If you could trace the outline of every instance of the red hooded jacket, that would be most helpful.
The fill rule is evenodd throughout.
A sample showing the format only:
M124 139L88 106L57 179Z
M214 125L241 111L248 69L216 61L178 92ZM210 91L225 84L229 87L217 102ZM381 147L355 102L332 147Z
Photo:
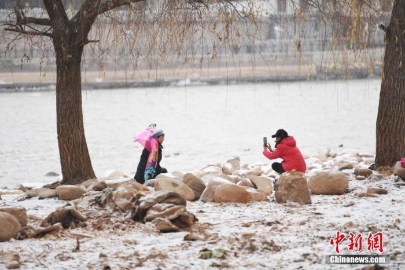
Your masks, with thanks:
M297 171L304 172L305 174L306 168L306 164L304 159L300 151L296 146L296 142L293 136L288 136L281 141L273 152L271 152L266 149L263 150L263 155L270 159L275 159L279 158L283 159L282 166L285 171L291 171L294 169Z

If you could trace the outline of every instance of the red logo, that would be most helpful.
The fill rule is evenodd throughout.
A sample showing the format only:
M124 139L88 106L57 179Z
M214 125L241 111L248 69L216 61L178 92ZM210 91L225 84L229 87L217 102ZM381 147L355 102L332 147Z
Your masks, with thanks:
M383 242L383 236L382 232L378 232L374 234L369 233L367 239L367 251L373 251L377 250L381 253L384 253ZM348 237L349 243L347 247L349 251L363 251L363 238L362 234L355 234L350 232ZM335 246L335 251L338 255L340 252L339 246L346 237L346 235L337 230L335 237L330 239L329 244Z

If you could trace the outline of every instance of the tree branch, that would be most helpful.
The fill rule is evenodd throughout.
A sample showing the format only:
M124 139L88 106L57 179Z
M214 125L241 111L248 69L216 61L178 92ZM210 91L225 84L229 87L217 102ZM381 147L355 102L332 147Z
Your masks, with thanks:
M53 35L50 33L46 31L45 32L33 31L27 31L20 28L18 28L14 25L10 25L15 28L4 28L5 31L15 32L28 35L42 36L46 36L52 38L53 38Z
M61 26L65 26L65 27L69 24L69 20L65 11L62 1L58 0L43 0L44 5L47 11L50 20L52 23L53 21L52 26L55 32L56 31L60 28L65 28Z
M46 26L51 26L51 21L49 19L41 18L28 17L25 17L21 18L21 24L27 25L28 24L34 24Z

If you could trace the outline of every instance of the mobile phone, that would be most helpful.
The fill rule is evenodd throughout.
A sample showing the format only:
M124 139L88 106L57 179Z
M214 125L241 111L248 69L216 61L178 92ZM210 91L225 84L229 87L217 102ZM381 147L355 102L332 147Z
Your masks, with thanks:
M263 145L266 146L267 146L267 137L263 137Z

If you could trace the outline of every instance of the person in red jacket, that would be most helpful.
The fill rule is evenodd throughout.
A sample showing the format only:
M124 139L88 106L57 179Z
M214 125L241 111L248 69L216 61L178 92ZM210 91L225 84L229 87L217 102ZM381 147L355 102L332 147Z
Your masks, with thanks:
M263 155L270 159L275 159L280 158L284 161L280 162L273 162L272 167L275 171L281 174L284 172L295 170L305 173L306 169L306 164L302 154L296 145L296 142L293 136L289 136L287 132L283 129L279 129L271 138L275 138L275 149L273 150L270 144L264 145Z

